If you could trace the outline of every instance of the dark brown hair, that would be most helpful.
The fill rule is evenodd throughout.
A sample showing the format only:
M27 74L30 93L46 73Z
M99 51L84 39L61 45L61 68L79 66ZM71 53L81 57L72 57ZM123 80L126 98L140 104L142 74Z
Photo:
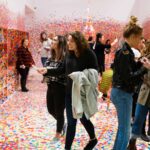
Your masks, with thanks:
M51 57L54 61L55 57L59 62L59 60L63 60L64 56L66 52L67 46L67 42L65 37L60 35L55 36L58 38L58 42L57 49L58 47L57 51L58 49L58 54L57 52L58 56L56 56L56 53L54 49L51 50L51 53L52 57Z
M47 37L47 34L44 30L42 33L41 31L40 38L41 43L43 43L43 41L47 41L47 38L44 39L43 36L44 33Z
M88 42L82 33L78 31L76 31L69 34L70 35L71 35L73 39L77 46L77 51L76 55L79 57L83 52L89 48L89 46Z
M137 24L138 19L134 16L131 16L130 19L129 23L125 26L123 33L123 37L125 38L129 38L132 34L137 35L142 34L143 29L138 25Z
M27 38L23 38L21 41L21 45L23 48L25 40L30 40Z

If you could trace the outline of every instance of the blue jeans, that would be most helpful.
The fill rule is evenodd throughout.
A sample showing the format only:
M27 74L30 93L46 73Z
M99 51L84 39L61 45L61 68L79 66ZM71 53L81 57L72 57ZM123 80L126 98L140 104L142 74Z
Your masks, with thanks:
M46 62L48 58L46 57L41 57L41 60L43 67L46 65Z
M136 138L140 136L141 134L143 125L149 110L150 110L150 108L149 108L146 106L140 105L142 104L137 103L135 115L135 118L134 123L132 127L132 138Z
M126 150L129 141L130 135L131 118L132 110L132 101L133 103L132 94L130 93L128 93L120 89L114 88L112 88L111 95L111 99L113 103L115 106L117 112L118 120L118 129L113 150Z

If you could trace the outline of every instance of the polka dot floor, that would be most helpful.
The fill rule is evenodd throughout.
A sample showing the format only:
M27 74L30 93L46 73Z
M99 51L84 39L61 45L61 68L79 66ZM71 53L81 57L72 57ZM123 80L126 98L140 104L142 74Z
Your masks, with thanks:
M55 127L56 121L47 113L45 94L46 96L46 88L47 88L46 84L41 83L42 76L38 74L31 70L28 80L28 88L31 90L27 93L23 93L18 90L13 97L8 100L0 106L0 150L64 150L64 137L62 137L60 141L56 142L52 140L55 134ZM95 126L96 133L98 140L98 144L94 150L111 150L113 146L114 141L117 128L117 124L116 113L114 108L111 103L108 110L107 103L102 101L103 100L99 100L99 112L91 119ZM78 120L77 130L74 142L71 150L83 150L83 148L89 140L88 136L80 122ZM137 143L138 146L138 150L150 150L150 145L139 139Z

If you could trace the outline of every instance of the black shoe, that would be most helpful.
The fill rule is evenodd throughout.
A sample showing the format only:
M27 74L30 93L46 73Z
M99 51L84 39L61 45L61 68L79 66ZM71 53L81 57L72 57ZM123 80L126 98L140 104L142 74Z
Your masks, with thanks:
M94 139L89 141L85 148L83 149L86 150L93 150L93 149L96 145L98 141L96 138Z
M28 92L30 90L26 89L22 89L22 92Z
M141 137L142 140L146 142L150 142L150 139L146 134L142 134Z

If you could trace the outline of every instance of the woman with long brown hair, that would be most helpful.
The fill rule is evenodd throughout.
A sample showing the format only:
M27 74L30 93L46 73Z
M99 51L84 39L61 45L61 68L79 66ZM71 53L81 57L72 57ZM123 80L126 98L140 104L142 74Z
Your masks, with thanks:
M60 139L64 128L62 127L66 127L64 125L64 118L65 100L65 89L66 85L65 76L66 75L62 74L56 77L49 75L45 75L45 79L47 83L48 88L47 93L47 107L48 111L56 120L57 121L56 134L53 140L58 140ZM51 54L51 58L48 59L46 63L46 68L57 68L57 69L62 67L65 54L66 50L67 42L64 36L57 35L52 39Z
M46 60L50 57L51 43L52 42L51 39L49 39L47 34L44 30L42 33L41 31L40 37L40 41L42 44L41 48L38 50L38 54L39 52L41 56L41 61L43 66L45 66L45 64Z
M70 150L75 136L77 119L74 119L73 117L72 106L72 81L69 77L68 75L76 71L83 71L84 69L88 69L92 68L98 70L98 66L97 59L94 53L94 52L89 49L89 46L87 41L81 32L75 31L77 32L70 33L68 36L68 51L65 58L64 65L62 68L56 69L39 69L39 72L43 74L47 73L49 75L55 76L65 73L67 77L66 97L66 107L67 119L68 123L66 136L65 147L66 150ZM92 122L85 117L85 115L84 113L82 117L80 120L83 125L88 133L90 138L90 139L88 143L85 147L84 150L92 150L95 146L97 144L97 140Z

